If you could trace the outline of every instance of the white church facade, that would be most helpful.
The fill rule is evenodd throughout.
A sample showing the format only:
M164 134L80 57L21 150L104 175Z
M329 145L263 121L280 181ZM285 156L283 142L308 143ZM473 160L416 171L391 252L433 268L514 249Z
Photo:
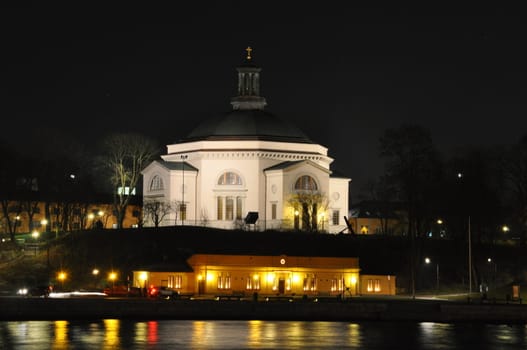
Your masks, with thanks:
M238 66L238 96L231 99L232 111L223 115L206 120L181 141L167 146L167 153L143 169L143 205L150 203L164 203L166 208L171 208L160 222L160 226L177 225L191 225L230 229L241 228L259 230L301 230L337 233L347 229L344 217L348 212L349 178L333 176L330 167L333 160L328 154L328 149L312 141L296 127L265 111L266 99L260 96L260 68L254 65L249 52L242 66ZM145 214L144 226L154 226L152 218Z

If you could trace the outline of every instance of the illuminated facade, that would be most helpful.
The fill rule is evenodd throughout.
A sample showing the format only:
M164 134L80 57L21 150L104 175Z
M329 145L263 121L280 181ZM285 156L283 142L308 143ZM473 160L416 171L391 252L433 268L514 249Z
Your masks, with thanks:
M292 229L338 233L347 228L343 218L348 212L349 178L333 176L329 165L334 161L328 154L327 148L313 142L296 127L263 110L267 100L260 96L260 68L256 67L248 56L243 65L238 68L238 96L231 100L233 110L227 114L207 120L196 128L183 141L167 146L167 153L159 160L153 162L143 170L143 203L154 202L167 203L173 210L164 217L160 225L188 224L228 229L243 228L249 222L245 220L250 212L258 215L258 220L250 227L257 230L276 229ZM145 215L144 226L153 226L152 220Z
M182 294L205 295L250 295L256 292L260 295L335 296L339 295L350 296L361 294L395 295L395 276L373 275L360 276L358 258L328 257L270 256L197 254L190 257L187 262L190 268L184 268L179 271L168 271L162 268L138 271L133 271L133 283L135 287L162 286L177 290Z

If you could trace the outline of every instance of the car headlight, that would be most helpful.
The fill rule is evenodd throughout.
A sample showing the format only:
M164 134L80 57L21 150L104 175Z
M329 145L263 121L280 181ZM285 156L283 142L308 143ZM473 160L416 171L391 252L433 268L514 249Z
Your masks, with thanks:
M28 291L27 288L22 288L18 290L17 293L19 295L27 295Z

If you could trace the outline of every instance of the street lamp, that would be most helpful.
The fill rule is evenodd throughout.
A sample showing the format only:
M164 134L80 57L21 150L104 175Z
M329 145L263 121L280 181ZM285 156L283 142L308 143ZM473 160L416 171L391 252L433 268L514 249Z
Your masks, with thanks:
M61 283L61 288L63 291L64 287L64 282L67 277L67 276L66 272L62 271L61 270L58 274L57 279L58 277L58 279Z
M436 294L438 294L439 290L439 265L436 261ZM428 264L432 263L431 262L431 259L427 257L425 259L425 263Z
M493 287L496 288L497 270L497 264L491 257L487 258L487 262L491 265L491 269L493 266Z
M294 228L295 230L299 230L299 211L295 209L294 212Z
M21 219L22 218L18 215L15 216L14 229L14 233L16 233L17 227L21 225L20 221Z
M471 233L471 218L469 213L468 220L468 233L467 231L468 237L468 263L469 287L469 291L468 298L470 299L472 292L472 254ZM460 179L464 176L462 172L458 172L457 174L457 178Z
M48 220L44 218L45 219L42 219L40 223L41 223L41 225L43 228L43 232L47 232L47 228Z
M99 274L99 270L96 268L95 267L92 271L92 274L94 278L94 288L98 287L97 286L97 278Z
M37 244L38 243L38 239L40 234L37 230L35 230L32 232L32 236L36 244L34 246L34 252L35 256L37 255L39 248Z
M109 276L109 280L112 281L112 292L113 292L115 284L115 281L117 277L117 273L113 271L111 272L110 272Z

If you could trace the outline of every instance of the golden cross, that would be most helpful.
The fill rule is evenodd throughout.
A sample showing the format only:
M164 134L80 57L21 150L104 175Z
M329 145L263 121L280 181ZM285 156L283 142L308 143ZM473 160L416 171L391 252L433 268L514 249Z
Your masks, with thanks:
M247 60L251 60L251 53L253 49L249 46L246 48L247 54Z

